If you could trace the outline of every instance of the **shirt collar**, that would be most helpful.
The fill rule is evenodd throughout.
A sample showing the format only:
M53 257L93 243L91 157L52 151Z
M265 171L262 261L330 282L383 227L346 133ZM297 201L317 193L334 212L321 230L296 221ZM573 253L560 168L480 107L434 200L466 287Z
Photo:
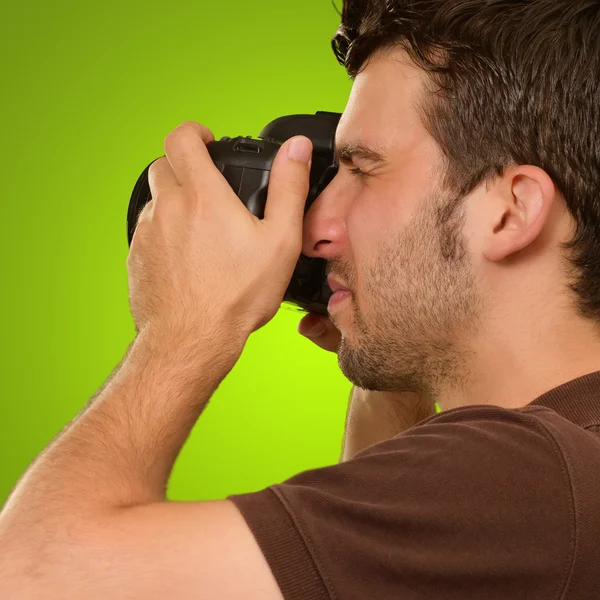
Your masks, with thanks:
M528 406L535 405L549 408L568 420L584 428L595 425L600 425L600 371L596 371L565 383L545 393L532 402Z

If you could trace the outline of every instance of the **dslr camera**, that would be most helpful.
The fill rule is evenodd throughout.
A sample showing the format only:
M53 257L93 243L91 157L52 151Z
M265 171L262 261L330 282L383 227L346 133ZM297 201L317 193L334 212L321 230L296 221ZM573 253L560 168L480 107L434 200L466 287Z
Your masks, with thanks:
M278 151L285 141L297 135L302 135L311 139L313 146L313 155L308 196L305 205L305 215L314 201L337 174L338 166L335 160L335 136L341 113L318 112L313 115L302 114L281 117L271 122L262 130L257 139L250 137L224 137L207 145L211 158L245 206L259 219L263 219L272 164ZM327 304L333 292L329 287L326 278L326 260L317 258L311 258L301 254L282 302L295 310L327 315ZM127 216L128 243L131 245L140 211L152 199L147 175L152 162L137 180L130 199Z

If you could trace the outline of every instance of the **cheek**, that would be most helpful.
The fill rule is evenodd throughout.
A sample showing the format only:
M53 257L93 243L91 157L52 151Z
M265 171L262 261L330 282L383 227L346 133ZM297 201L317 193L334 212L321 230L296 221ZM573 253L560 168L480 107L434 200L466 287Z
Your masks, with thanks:
M403 216L400 212L400 207L398 202L386 197L385 194L377 194L370 190L364 190L362 194L353 202L346 219L347 233L354 255L359 261L373 253L378 244L385 244L387 240L394 238L394 233L401 229Z
M362 311L368 312L368 306L372 303L369 299L374 281L381 278L385 269L382 263L383 257L390 252L389 243L396 238L399 225L399 216L394 214L391 204L384 205L381 198L370 197L363 193L352 205L346 218L347 236L351 250L353 276L357 301Z

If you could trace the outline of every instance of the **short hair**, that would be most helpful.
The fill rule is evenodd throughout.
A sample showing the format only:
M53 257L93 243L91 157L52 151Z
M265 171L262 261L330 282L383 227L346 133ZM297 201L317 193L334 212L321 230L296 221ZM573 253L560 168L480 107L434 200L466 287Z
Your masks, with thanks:
M334 54L353 79L377 51L401 47L416 64L428 73L428 85L420 109L424 125L439 145L445 158L444 186L464 197L482 182L502 175L506 166L533 164L546 171L565 198L568 209L576 223L576 233L562 248L570 250L569 286L576 294L576 307L580 316L600 321L600 4L596 0L344 0L341 24L332 41Z

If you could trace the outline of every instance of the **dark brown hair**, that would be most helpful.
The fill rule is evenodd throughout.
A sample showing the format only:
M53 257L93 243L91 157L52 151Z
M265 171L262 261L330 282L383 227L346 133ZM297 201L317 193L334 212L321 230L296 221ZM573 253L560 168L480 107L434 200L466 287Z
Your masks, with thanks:
M600 0L345 0L341 24L332 42L335 55L353 79L376 51L397 47L405 49L412 60L429 74L430 87L420 108L424 124L441 148L446 160L445 186L460 196L466 195L480 183L501 174L510 165L535 165L546 171L563 195L577 225L575 236L563 247L570 250L571 277L570 286L576 294L579 315L600 321Z

